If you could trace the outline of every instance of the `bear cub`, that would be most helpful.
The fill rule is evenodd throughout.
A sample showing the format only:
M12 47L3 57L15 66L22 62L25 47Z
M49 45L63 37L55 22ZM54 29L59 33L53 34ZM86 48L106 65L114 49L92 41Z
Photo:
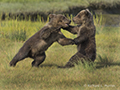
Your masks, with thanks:
M74 39L75 43L76 45L77 43L77 51L78 49L77 53L72 56L66 64L66 65L62 67L73 67L76 62L77 65L79 61L83 62L83 60L89 61L93 61L93 63L96 57L96 46L95 37L96 29L93 21L93 17L89 10L87 9L84 10L81 10L73 19L73 21L76 25L77 23L77 26L73 26L69 25L69 27L65 28L63 28L70 32L74 34L77 34L77 37Z
M18 62L24 59L29 57L35 60L32 62L32 66L38 67L45 59L46 57L45 52L53 43L57 41L60 45L64 46L65 45L70 45L74 44L74 41L71 39L67 38L62 34L60 30L61 28L65 28L68 27L71 22L71 21L64 16L60 14L50 14L49 16L50 20L45 26L31 37L28 39L20 49L16 55L14 57L10 63L10 66L15 66L17 62Z

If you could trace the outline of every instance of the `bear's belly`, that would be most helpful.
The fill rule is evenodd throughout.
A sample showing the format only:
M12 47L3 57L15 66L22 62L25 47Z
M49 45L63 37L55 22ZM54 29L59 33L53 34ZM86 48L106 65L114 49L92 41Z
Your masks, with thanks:
M34 44L31 51L32 51L32 56L33 56L38 53L42 53L48 49L48 47L53 43L48 42L50 43L45 42L44 40L40 40L39 43Z

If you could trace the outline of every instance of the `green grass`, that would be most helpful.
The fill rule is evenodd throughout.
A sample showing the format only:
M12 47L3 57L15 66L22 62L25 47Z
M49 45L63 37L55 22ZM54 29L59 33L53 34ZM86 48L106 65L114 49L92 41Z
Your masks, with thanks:
M46 52L47 57L46 58L45 63L41 64L39 68L32 68L31 65L32 59L28 58L24 60L17 63L16 67L11 67L10 68L9 63L14 56L18 51L21 46L23 45L24 41L23 39L14 38L9 38L12 36L16 37L17 36L13 33L15 32L19 32L18 34L21 38L21 30L25 30L26 34L24 35L26 36L25 40L29 38L31 36L46 24L46 22L37 21L37 22L26 21L10 20L1 21L0 24L0 63L0 90L92 90L119 90L120 88L119 84L120 82L120 43L119 45L120 39L120 27L104 27L99 24L103 21L99 22L94 19L94 20L96 27L98 33L96 35L97 53L97 57L95 61L96 62L89 65L86 61L85 65L81 64L77 65L73 68L67 69L60 69L56 67L58 66L65 65L65 64L69 59L71 56L77 52L76 47L75 45L71 46L61 46L57 43L54 43ZM69 33L63 30L62 31L66 37L75 38L76 36Z

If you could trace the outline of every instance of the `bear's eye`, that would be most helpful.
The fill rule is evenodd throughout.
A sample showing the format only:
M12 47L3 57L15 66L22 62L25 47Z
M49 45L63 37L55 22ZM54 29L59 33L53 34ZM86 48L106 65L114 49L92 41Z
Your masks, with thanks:
M62 18L65 19L65 17Z
M78 15L79 18L82 16Z
M62 20L59 20L59 22L62 22Z

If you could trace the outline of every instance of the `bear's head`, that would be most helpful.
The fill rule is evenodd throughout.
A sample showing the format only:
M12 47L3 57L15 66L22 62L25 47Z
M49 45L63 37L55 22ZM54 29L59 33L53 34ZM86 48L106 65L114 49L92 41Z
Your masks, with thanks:
M68 27L71 22L71 20L70 20L61 14L50 14L49 16L50 20L49 24L53 27L57 27L64 28Z
M78 25L83 24L93 22L93 17L89 10L87 9L81 11L73 18L73 22L76 24L80 24Z

